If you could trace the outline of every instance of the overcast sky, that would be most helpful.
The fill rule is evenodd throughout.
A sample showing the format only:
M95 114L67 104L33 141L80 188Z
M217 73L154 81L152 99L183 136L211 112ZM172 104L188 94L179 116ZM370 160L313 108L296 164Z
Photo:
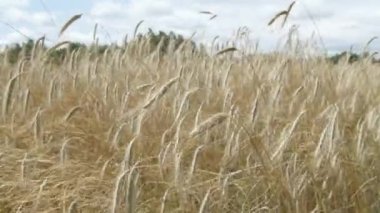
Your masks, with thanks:
M361 49L370 38L380 35L380 0L303 0L296 3L284 29L280 29L280 23L268 28L267 23L278 12L287 8L291 1L287 0L148 0L11 0L0 0L0 45L4 46L6 43L24 41L26 36L36 39L46 34L50 43L68 39L83 42L91 42L94 25L98 23L98 36L101 41L106 42L121 41L126 34L132 35L136 24L141 20L145 20L139 31L146 31L148 27L154 30L173 31L188 36L196 32L195 40L204 41L211 41L216 35L223 41L230 39L241 26L249 29L252 41L259 41L261 50L272 50L283 39L292 25L296 25L302 39L314 38L316 42L321 38L329 51L336 51L347 50L353 45L355 49ZM58 39L58 33L62 25L72 16L83 12L82 18L73 24L62 37ZM375 51L380 49L380 40L375 40L371 45L371 49ZM210 11L218 16L210 21L210 15L200 14L199 11Z

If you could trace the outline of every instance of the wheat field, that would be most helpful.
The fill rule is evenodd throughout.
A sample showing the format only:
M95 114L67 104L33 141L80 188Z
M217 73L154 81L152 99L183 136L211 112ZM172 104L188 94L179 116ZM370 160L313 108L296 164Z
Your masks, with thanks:
M14 66L3 59L0 64L0 95L1 99L0 140L0 212L201 212L380 212L380 77L379 66L362 60L354 64L342 62L334 65L320 58L296 58L287 53L266 55L256 54L234 57L237 53L225 51L215 56L195 53L185 46L165 55L147 52L146 44L142 41L123 49L111 48L99 57L85 51L72 52L60 66L46 61L46 50L35 48L30 58L21 58Z

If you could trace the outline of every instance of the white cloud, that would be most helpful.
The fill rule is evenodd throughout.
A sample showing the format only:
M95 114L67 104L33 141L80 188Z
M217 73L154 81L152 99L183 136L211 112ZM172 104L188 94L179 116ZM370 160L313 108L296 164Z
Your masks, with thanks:
M26 37L18 32L14 31L7 34L1 39L0 44L14 43L17 42L21 41L25 41ZM22 27L17 30L21 32L24 34L29 36L30 35L32 36L36 34L30 28L24 27Z
M29 0L1 0L0 3L0 9L3 9L11 7L24 7L28 5L29 4Z
M123 8L123 5L119 3L110 1L105 1L103 2L95 2L90 12L90 14L96 17L100 17L104 18L111 17L124 16L125 14L125 12Z
M44 26L51 25L51 19L50 15L45 12L33 12L26 10L23 8L18 8L14 7L16 8L11 8L4 11L0 16L2 19L8 23L24 23L24 25L29 24L40 26Z
M285 37L291 25L298 25L300 37L306 39L319 32L328 49L337 50L347 49L352 44L357 46L365 43L372 37L380 34L380 29L377 22L380 18L380 1L374 0L355 1L351 0L309 0L297 1L290 16L285 29L278 29L280 24L276 23L275 27L268 27L266 23L278 12L286 8L292 1L275 0L271 1L263 0L194 0L190 1L174 0L91 0L92 6L88 9L71 7L76 10L83 10L84 16L68 29L63 39L76 39L89 43L92 39L92 31L95 23L99 23L98 34L101 40L108 42L116 40L122 40L125 34L132 34L136 25L141 20L145 20L139 31L146 31L148 27L156 30L173 31L189 36L196 32L198 40L211 40L217 35L224 41L232 37L233 33L240 27L245 26L250 28L252 39L260 41L262 49L274 48L280 39ZM17 27L28 26L30 33L36 35L45 33L55 40L60 26L53 26L50 15L44 12L28 9L29 0L0 0L0 9L7 7L0 16L2 21L9 21ZM53 13L58 23L63 23L74 14L70 14L70 10L60 10ZM199 11L210 11L218 15L215 19L209 20L209 16L199 13ZM2 26L0 32L15 36L13 31ZM380 48L379 42L373 42L373 48ZM5 41L7 37L3 33L0 37L0 41ZM75 1L69 1L66 3L75 5Z

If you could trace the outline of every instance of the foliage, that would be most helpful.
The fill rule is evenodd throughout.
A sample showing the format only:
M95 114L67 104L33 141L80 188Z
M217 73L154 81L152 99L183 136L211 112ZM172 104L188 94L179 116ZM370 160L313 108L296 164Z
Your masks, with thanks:
M29 40L26 42L22 42L24 43L18 44L19 43L12 44L6 47L5 50L7 57L10 63L16 63L20 57L20 55L26 56L26 57L30 56L31 53L34 45L34 41L33 40Z
M354 53L345 51L340 53L339 53L332 56L328 58L332 63L337 64L342 61L342 60L347 62L350 64L360 61L365 60L363 59L368 59L373 63L380 63L380 60L378 59L373 58L373 55L369 55L371 54L369 52L365 52L362 54Z
M182 35L176 35L176 34L172 32L168 33L168 34L162 31L160 31L156 33L151 29L149 29L149 32L144 36L149 39L151 47L151 51L157 50L161 53L168 53L168 51L174 51L178 49L186 41ZM190 44L192 47L194 51L196 47L196 46L195 42L191 40Z
M157 51L161 54L166 54L170 51L175 51L183 45L189 45L194 53L198 49L195 42L191 40L185 39L183 35L177 34L173 32L167 33L160 31L156 33L151 29L149 29L148 33L142 34L137 35L136 39L126 43L126 46L122 47L115 44L103 44L101 45L97 44L93 44L87 45L82 43L76 42L70 42L67 47L55 50L49 52L48 58L55 63L60 63L69 55L74 51L82 50L86 50L92 54L99 55L104 54L107 49L114 48L118 49L122 48L126 48L130 45L131 46L140 43L144 41L148 43L148 52L151 53L154 51ZM6 47L5 52L8 58L8 62L12 64L16 63L19 59L24 57L29 58L32 52L35 45L35 40L29 40L22 43L15 43L10 45ZM204 51L201 45L198 52ZM42 49L46 50L49 48L44 45Z

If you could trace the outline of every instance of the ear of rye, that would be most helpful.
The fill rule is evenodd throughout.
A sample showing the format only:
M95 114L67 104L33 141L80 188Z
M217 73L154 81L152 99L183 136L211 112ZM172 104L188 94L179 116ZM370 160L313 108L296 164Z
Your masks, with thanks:
M164 85L163 85L157 93L150 99L144 104L143 108L146 109L150 107L154 102L162 97L167 91L178 79L178 77L175 77L170 80Z
M285 24L292 9L295 3L295 1L293 1L289 6L288 8L282 24L282 26L283 28Z
M15 76L10 80L9 80L3 95L2 106L2 114L3 118L5 117L8 112L9 106L10 106L11 98L13 91L16 79L18 78L20 74L19 74Z
M193 137L202 133L210 129L223 122L228 116L228 114L226 113L219 113L217 114L216 114L205 121L198 125L191 131L190 136Z
M67 29L67 28L77 20L81 18L82 14L79 14L75 15L68 20L63 26L60 31L59 36L60 37Z
M134 32L134 37L136 37L138 30L141 25L144 21L145 20L141 20L136 26Z
M216 54L217 56L228 52L232 52L237 51L237 48L233 47L229 47L229 48L224 49L220 51L217 53Z
M278 13L269 21L268 26L270 26L280 17L287 14L287 11L282 11Z

